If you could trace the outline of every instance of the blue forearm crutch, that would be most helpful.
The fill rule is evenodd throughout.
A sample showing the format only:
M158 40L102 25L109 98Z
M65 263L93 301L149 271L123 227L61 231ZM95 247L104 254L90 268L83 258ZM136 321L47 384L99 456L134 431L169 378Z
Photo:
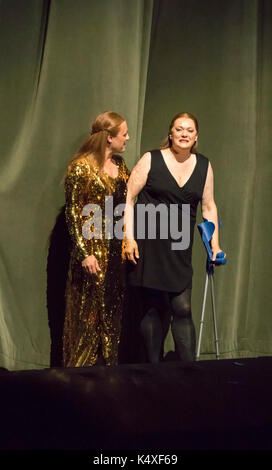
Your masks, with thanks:
M218 253L215 260L213 262L212 257L213 255L211 247L211 241L215 228L214 222L210 222L205 219L203 223L198 224L198 228L204 245L207 253L206 270L206 278L203 301L199 335L196 358L196 360L199 360L203 329L205 312L207 294L209 279L211 282L211 294L213 315L214 331L215 342L216 350L216 358L219 359L219 350L217 328L216 314L215 307L214 284L213 280L214 270L214 265L224 265L227 261L225 257L225 253L222 251ZM219 229L221 225L219 221Z

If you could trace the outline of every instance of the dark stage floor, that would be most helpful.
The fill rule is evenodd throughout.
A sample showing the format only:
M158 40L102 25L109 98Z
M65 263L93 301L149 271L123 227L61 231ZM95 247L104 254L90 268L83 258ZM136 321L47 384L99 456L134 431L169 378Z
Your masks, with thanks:
M195 450L272 449L272 358L262 357L254 359L242 359L203 361L186 365L175 362L162 363L158 365L143 364L123 365L116 367L75 368L71 369L54 368L43 370L10 372L2 369L0 373L1 433L0 449L52 449L165 450Z

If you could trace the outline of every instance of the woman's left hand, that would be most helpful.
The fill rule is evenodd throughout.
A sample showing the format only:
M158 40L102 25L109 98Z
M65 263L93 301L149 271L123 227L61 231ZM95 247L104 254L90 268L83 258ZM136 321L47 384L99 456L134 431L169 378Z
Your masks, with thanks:
M212 261L215 261L217 254L223 251L219 246L215 247L212 247L213 257L212 256ZM224 258L226 258L226 252L224 255Z

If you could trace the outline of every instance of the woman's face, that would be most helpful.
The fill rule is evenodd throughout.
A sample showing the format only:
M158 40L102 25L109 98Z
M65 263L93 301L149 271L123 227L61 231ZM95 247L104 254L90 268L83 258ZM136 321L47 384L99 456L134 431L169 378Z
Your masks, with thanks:
M121 153L125 151L126 147L126 142L129 140L128 129L126 121L123 121L121 125L120 126L118 134L115 137L109 136L108 139L112 149L113 153Z
M173 147L177 150L186 150L186 149L190 150L196 141L197 139L197 132L194 121L192 119L184 117L176 119L173 126L171 131L170 138L172 142Z

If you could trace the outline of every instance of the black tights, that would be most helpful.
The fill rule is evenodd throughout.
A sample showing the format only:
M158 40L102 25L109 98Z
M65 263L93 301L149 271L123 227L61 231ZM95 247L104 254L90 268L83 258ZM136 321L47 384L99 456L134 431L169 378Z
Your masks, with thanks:
M152 363L158 363L163 356L163 345L170 323L175 346L179 359L186 362L195 360L195 351L196 341L194 323L193 325L191 310L191 289L187 289L180 293L169 293L151 289L144 289L144 308L145 314L141 322L141 332L144 340L148 361Z

